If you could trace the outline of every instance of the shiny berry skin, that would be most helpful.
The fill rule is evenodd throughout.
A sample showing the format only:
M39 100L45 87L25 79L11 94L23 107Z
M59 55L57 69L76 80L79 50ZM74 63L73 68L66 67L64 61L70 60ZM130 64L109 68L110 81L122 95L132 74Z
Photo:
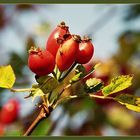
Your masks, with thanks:
M90 39L87 37L85 37L79 45L79 50L78 50L76 62L80 64L85 64L89 62L92 57L94 52L94 48L93 44L92 44Z
M69 27L64 24L66 23L62 22L58 25L57 26L52 32L48 38L47 42L46 43L46 50L50 52L55 58L58 49L62 43L62 42L66 40L66 38L70 35L69 31Z
M9 124L16 120L18 116L19 110L19 102L15 99L11 99L2 107L1 111L0 122L2 122L4 124Z
M32 48L29 50L28 65L31 71L38 75L39 76L43 76L48 74L52 72L53 72L53 70L55 66L55 60L53 55L49 52L45 50L41 50L40 48Z
M72 35L72 37L64 42L60 48L58 50L56 56L56 64L60 71L62 72L66 70L75 62L76 58L79 45L80 37L81 36L76 35Z

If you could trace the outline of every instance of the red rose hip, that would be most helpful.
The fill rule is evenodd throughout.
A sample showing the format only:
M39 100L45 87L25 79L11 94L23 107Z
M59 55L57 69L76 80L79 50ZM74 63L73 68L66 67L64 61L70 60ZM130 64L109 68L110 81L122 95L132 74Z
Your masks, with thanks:
M57 26L52 32L48 38L46 45L46 50L49 51L55 58L58 49L64 40L70 35L69 31L69 27L64 24L66 23L62 22L58 25Z
M89 62L92 57L94 52L94 48L93 44L92 44L90 39L88 37L84 37L84 38L80 44L79 45L79 50L78 50L76 62L80 64L84 64Z
M80 36L76 35L72 35L70 39L66 40L58 50L56 56L56 64L60 71L62 72L66 70L75 62L76 58L79 45L80 40L81 40Z
M38 75L39 76L43 76L48 74L52 72L53 72L53 70L55 66L55 60L53 55L49 52L45 50L41 50L40 48L36 48L32 47L29 51L28 64L29 67L31 71Z

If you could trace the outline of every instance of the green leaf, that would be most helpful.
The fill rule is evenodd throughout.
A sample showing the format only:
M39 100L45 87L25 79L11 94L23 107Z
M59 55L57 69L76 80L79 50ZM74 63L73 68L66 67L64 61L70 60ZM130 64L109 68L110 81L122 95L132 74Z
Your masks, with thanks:
M35 75L35 80L36 78L37 83L42 84L46 81L44 80L47 80L48 76L41 76Z
M125 103L126 107L131 110L136 112L140 112L140 107L139 106L135 106L130 104Z
M57 80L50 76L43 76L41 77L36 77L36 79L39 84L36 84L32 85L32 91L30 95L31 97L32 95L32 101L34 101L34 100L37 96L41 96L40 97L44 95L48 94L54 90L58 85L58 84Z
M108 96L109 95L123 90L127 88L132 85L132 82L133 76L129 75L121 75L123 76L119 76L112 79L110 84L103 88L102 91L104 95L104 96Z
M80 80L83 74L82 73L81 71L80 73L79 73L75 75L74 76L69 82L72 84Z
M86 73L86 71L83 65L78 65L75 69L75 74L69 82L72 84L78 81L84 77Z
M86 71L84 66L83 65L79 65L75 68L75 72L76 74L81 73L84 75L86 74Z
M39 88L46 94L53 91L58 85L58 81L53 77L49 76L47 76L45 80L44 79L43 83L39 84Z
M14 72L11 66L12 65L9 65L5 66L1 66L0 69L0 87L5 88L12 88L14 84L16 79L15 76Z
M78 65L75 69L75 74L70 81L71 84L72 82L72 84L78 81L85 76L86 72L86 71L83 65Z
M100 90L103 86L103 82L99 79L93 78L91 78L87 80L85 85L85 89L87 93L96 92Z
M66 84L62 82L62 83L59 84L52 92L48 94L48 99L50 103L51 104L57 100L60 92L61 92L66 85Z
M129 94L121 94L117 96L116 95L115 100L116 100L123 103L128 103L129 104L136 105L136 103L135 103L137 98L136 97L136 96Z
M54 78L50 76L43 76L39 77L35 76L36 80L39 84L39 88L41 88L41 91L42 89L45 94L46 94L50 92L55 88L56 88L56 87L58 84L57 80Z
M140 112L140 98L133 95L127 94L122 94L115 97L116 102L117 101L121 104L127 106L125 107L136 112Z
M91 74L100 64L97 64L92 68L91 69L87 74L85 68L83 65L78 65L75 70L75 75L74 76L70 81L71 85L72 84L82 79L83 78L84 78Z

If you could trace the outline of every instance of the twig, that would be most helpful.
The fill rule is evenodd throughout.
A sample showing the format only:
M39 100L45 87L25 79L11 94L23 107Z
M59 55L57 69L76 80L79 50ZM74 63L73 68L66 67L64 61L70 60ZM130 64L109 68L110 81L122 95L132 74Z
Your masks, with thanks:
M109 97L101 96L93 94L86 94L88 95L85 94L80 96L76 95L73 95L62 98L58 100L55 106L56 106L62 102L63 100L67 100L72 99L85 97L98 98L103 99L107 99L116 100L112 97Z
M114 100L114 98L113 97L109 97L101 96L93 94L88 94L90 97L103 99L109 99Z
M11 88L10 91L13 92L30 92L34 89L29 88L25 89L15 89Z
M31 134L31 133L35 128L38 123L44 118L46 117L46 113L44 109L45 108L41 108L41 110L38 116L37 117L30 126L24 134L23 136L27 136Z

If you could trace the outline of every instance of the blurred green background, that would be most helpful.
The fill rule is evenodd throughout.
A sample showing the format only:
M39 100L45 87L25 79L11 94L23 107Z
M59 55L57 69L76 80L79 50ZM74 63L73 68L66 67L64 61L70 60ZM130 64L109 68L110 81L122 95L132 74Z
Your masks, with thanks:
M65 21L69 27L72 34L89 35L92 39L95 49L94 56L90 63L90 64L94 64L97 62L101 62L101 66L93 76L101 78L105 83L108 83L112 77L123 74L134 74L133 86L123 92L134 94L140 97L140 20L140 5L120 4L83 4L58 4L60 5L54 4L42 4L38 5L0 5L0 65L4 65L11 64L16 75L16 81L15 88L27 88L31 86L33 82L35 82L33 73L28 69L27 64L28 49L33 45L45 48L45 44L49 34L61 21ZM48 135L53 136L76 135L114 136L131 135L140 135L140 114L130 111L124 107L116 103L100 100L92 100L87 98L85 99L76 99L63 104L56 108L48 119L44 120L35 130L31 135L40 136ZM12 93L7 90L0 89L0 107L2 108L5 103L10 99L13 98L19 101L20 105L19 114L15 121L5 126L0 123L0 136L17 136L22 135L37 115L38 111L36 110L35 103L40 99L36 99L33 104L30 98L24 100L24 97L29 93ZM71 92L79 92L79 85L77 85L71 89Z

